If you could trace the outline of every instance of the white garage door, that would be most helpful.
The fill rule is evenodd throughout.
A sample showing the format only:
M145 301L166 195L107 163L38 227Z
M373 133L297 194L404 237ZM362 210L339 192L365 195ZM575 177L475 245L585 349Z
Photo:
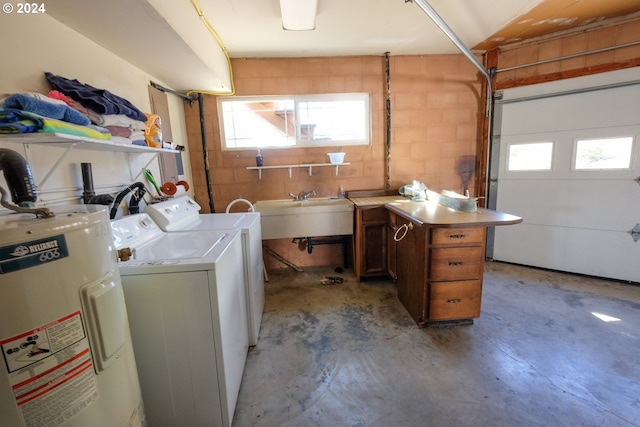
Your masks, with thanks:
M640 240L640 204L640 71L636 69L622 71L503 91L502 100L497 103L491 189L495 196L489 202L495 209L524 217L523 224L496 228L492 257L496 260L635 282L640 282Z

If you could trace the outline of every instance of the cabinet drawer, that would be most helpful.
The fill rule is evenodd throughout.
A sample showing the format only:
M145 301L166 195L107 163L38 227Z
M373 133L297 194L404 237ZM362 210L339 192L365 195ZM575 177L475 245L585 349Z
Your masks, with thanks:
M381 221L385 222L387 219L386 210L383 204L382 206L359 208L361 214L361 218L363 222L374 222Z
M475 246L471 247L439 248L430 249L430 280L435 281L462 280L473 279L481 279L484 267L484 247L480 246Z
M482 291L481 280L470 280L468 281L444 282L434 282L430 283L429 313L428 316L429 320L443 320L466 319L474 318L480 316L481 304L481 293Z
M431 239L431 244L436 245L453 245L477 243L480 244L484 242L485 237L486 227L470 227L466 228L436 228L432 230Z

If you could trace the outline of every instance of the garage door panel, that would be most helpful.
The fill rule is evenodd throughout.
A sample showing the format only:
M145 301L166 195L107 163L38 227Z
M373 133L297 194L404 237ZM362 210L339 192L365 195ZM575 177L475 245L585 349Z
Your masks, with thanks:
M619 84L625 87L591 87L596 80L603 80L601 76L572 79L566 84L577 90L569 94L558 84L549 84L560 92L554 93L541 88L528 88L527 98L517 99L511 95L523 90L504 91L504 101L498 102L495 147L499 159L492 166L492 176L497 178L495 198L488 202L496 209L523 217L523 223L517 226L496 228L492 253L493 259L590 275L640 282L640 242L635 243L629 231L640 221L640 186L637 180L640 175L640 118L636 103L640 96L640 69L631 71L607 73L608 84ZM585 170L574 170L577 140L604 140L596 144L582 143L581 149ZM539 142L553 142L551 165L548 169L548 143L515 148L514 145L533 144ZM624 137L632 137L630 167L624 167L629 146ZM514 154L514 167L508 170L508 153ZM543 97L536 97L535 90L539 90ZM628 79L615 82L616 76ZM608 166L612 169L597 169ZM537 168L542 170L520 170Z
M524 181L509 180L500 183L500 191L498 201L501 211L507 212L524 217L523 222L530 224L543 224L576 228L590 228L602 230L629 231L640 219L640 184L630 181L604 182L600 181L570 180Z
M638 178L640 162L640 124L631 126L620 126L597 129L575 129L559 132L543 132L528 134L502 136L500 146L499 174L501 179L532 180L564 179L587 180L626 180L633 181ZM628 169L594 170L573 170L574 147L576 140L618 137L626 136L634 138L634 143L631 161L632 168ZM528 144L537 142L550 142L554 143L552 165L551 170L537 170L533 171L519 170L508 170L509 147L513 145Z
M495 240L494 259L509 262L576 273L636 282L640 282L640 269L637 264L640 259L640 243L635 243L628 232L615 232L554 227L526 224L522 223L516 226L495 228ZM511 251L507 249L516 246L524 249L519 251ZM616 265L616 269L611 269L611 265ZM577 240L580 244L576 245Z
M629 93L628 87L607 90L606 97L602 95L605 91L593 91L579 94L581 101L577 103L575 99L575 95L554 97L551 103L548 98L536 100L520 102L512 104L509 109L503 112L503 120L502 135L530 133L537 133L547 131L560 131L583 128L585 123L590 127L595 129L616 126L632 125L637 123L637 115L634 109L633 94Z

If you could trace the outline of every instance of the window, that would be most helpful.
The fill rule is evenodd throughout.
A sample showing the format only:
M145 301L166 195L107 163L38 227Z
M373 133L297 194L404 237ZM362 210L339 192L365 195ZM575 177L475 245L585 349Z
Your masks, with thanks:
M370 120L369 95L361 93L353 94L334 94L266 97L239 97L219 98L218 107L223 149L284 148L298 146L311 147L357 145L368 145L370 141Z
M619 137L613 138L577 140L575 146L574 169L579 170L627 169L631 168L631 162L633 141L633 137Z
M511 144L508 148L507 171L524 171L547 170L551 170L553 150L553 142L541 142L537 143Z

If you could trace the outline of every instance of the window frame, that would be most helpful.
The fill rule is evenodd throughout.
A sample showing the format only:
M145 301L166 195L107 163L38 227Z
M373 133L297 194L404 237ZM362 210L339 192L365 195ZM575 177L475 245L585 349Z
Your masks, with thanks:
M506 147L505 170L508 173L539 173L552 172L554 169L555 158L557 141L553 140L545 140L543 141L510 142ZM511 169L511 162L510 155L512 146L537 145L541 144L551 144L551 151L549 161L549 167L542 169Z
M318 148L323 147L362 146L370 146L372 133L371 108L371 97L369 93L363 92L355 93L338 93L295 95L280 95L240 96L218 97L217 104L219 130L222 151L234 151L266 149ZM293 111L295 132L293 136L295 143L291 145L270 145L243 147L228 147L225 132L225 121L223 103L228 102L248 101L247 102L285 101L292 100L294 104ZM353 101L364 102L363 126L364 134L363 139L322 141L306 140L302 138L299 108L299 104L305 102L321 102L324 101Z
M635 135L614 135L616 136L608 135L610 136L594 137L590 137L586 138L582 137L578 137L574 138L571 156L571 171L574 172L587 173L591 172L622 171L627 171L633 169L633 162L637 143L637 139ZM631 139L630 146L628 164L626 167L606 167L578 168L578 146L580 142L615 140L620 140L623 139Z

